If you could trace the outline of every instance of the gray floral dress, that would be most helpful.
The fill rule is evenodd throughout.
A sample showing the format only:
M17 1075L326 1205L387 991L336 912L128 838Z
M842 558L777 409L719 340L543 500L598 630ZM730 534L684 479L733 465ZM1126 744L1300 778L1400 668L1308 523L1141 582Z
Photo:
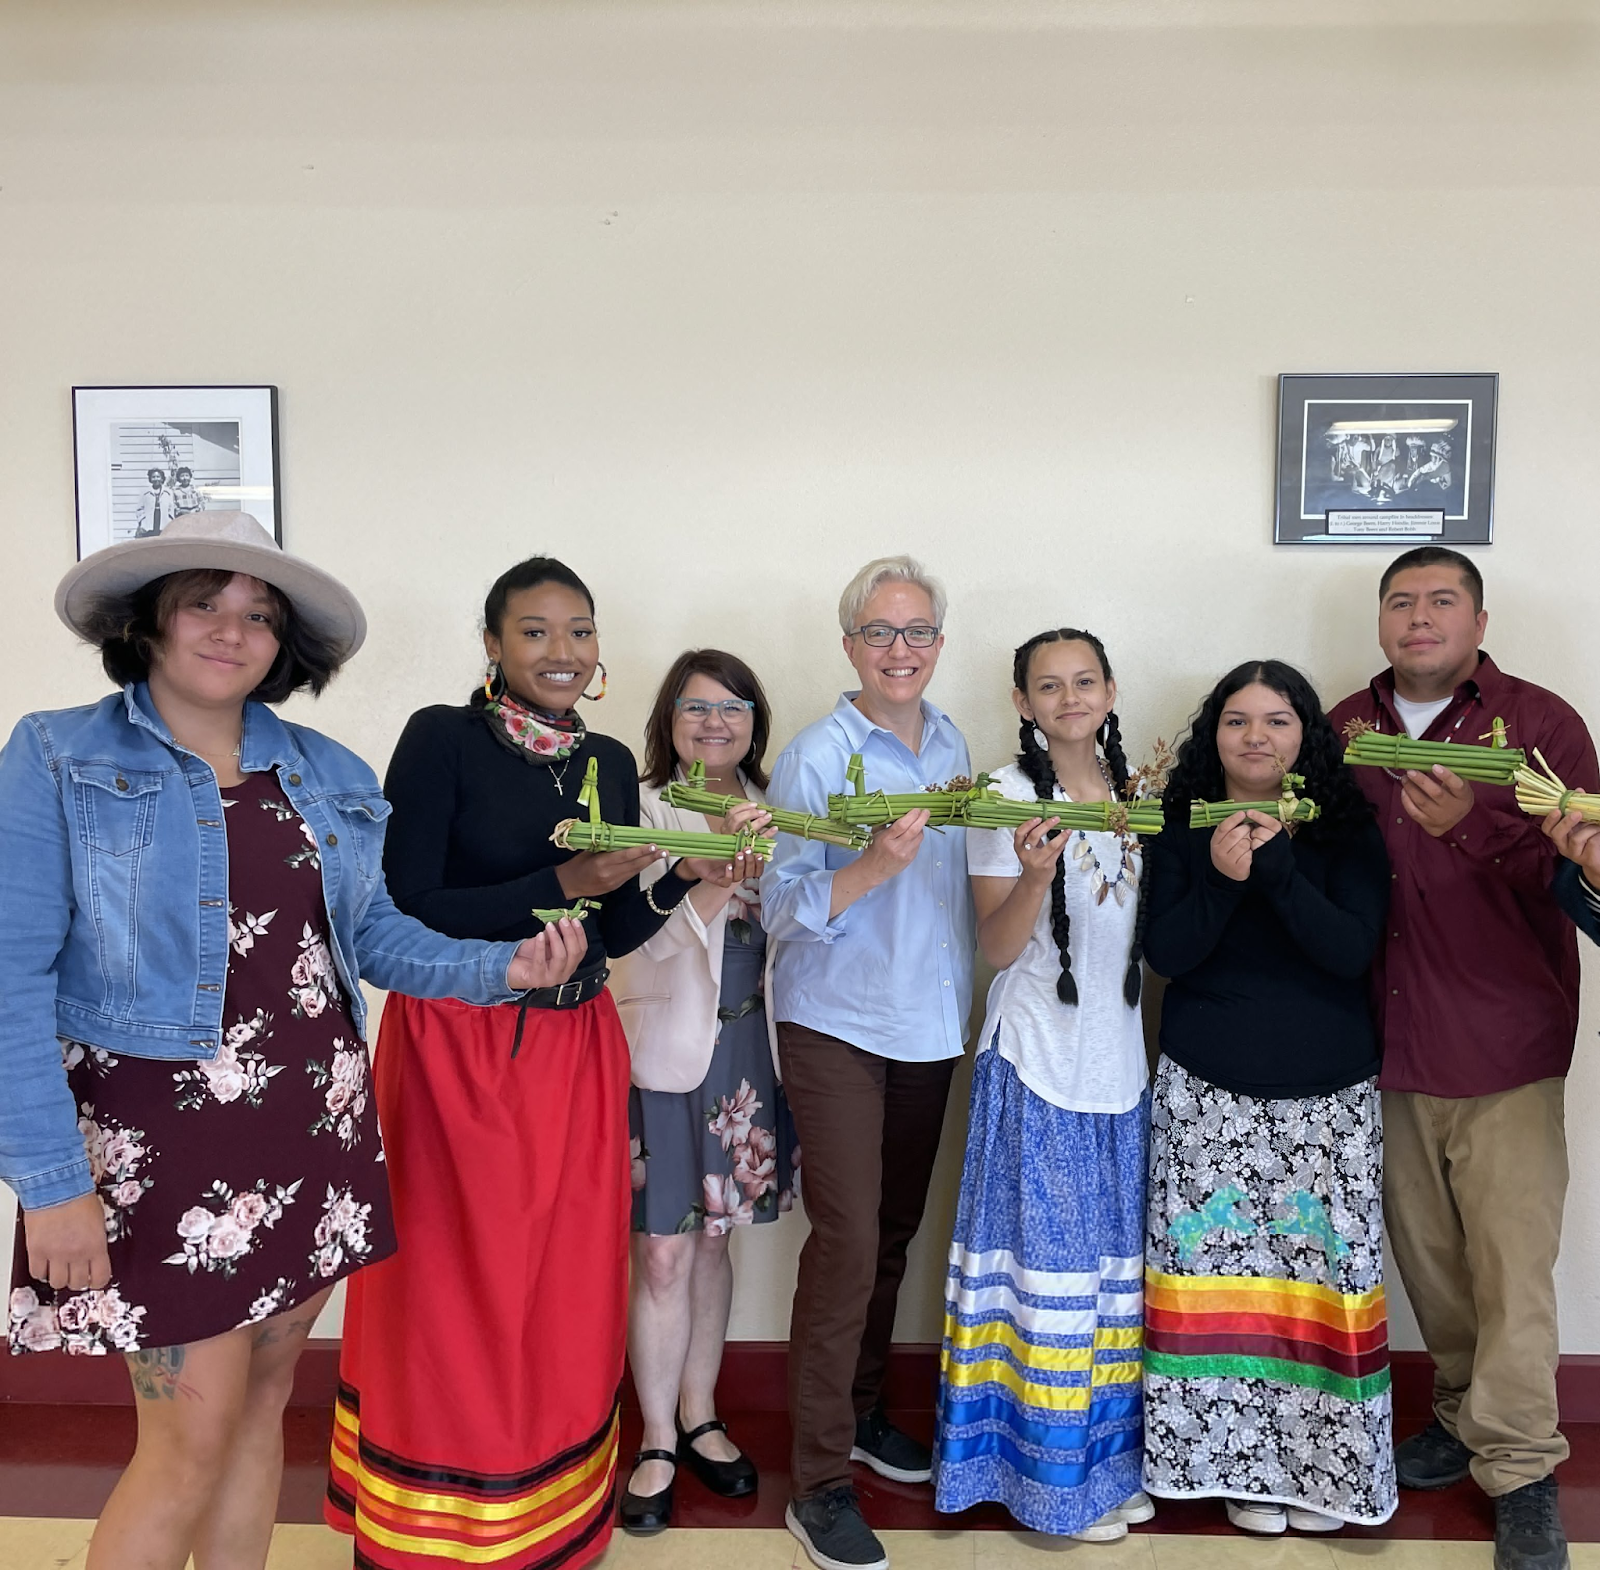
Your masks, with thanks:
M100 1354L191 1343L281 1313L394 1249L387 1176L372 1097L366 1048L356 1031L332 958L316 841L270 772L223 791L229 862L229 942L221 1049L210 1061L169 1061L122 1056L72 1041L61 1048L105 1222L113 1278L106 1290L56 1291L29 1276L23 1229L17 1229L9 1304L11 1350Z
M769 1221L790 1208L799 1186L799 1151L787 1105L772 1065L763 988L766 941L757 906L737 899L730 908L723 951L717 1037L705 1079L697 1090L685 1093L659 1092L633 1087L630 1099L630 1129L634 1179L633 1229L661 1236L703 1229L716 1236L737 1225Z

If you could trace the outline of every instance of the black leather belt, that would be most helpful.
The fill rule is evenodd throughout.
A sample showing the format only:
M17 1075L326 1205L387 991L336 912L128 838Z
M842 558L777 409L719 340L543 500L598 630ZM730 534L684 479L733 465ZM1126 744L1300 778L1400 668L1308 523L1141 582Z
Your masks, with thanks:
M518 1056L524 1031L527 1010L531 1008L549 1010L565 1010L577 1008L598 995L604 988L609 976L609 968L603 967L585 976L572 978L556 986L528 990L518 1001L518 1012L511 1056Z

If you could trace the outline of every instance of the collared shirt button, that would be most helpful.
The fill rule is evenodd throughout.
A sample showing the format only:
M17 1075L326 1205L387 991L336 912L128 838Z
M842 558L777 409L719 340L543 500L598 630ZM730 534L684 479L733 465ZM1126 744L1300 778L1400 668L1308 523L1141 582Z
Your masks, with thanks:
M1398 940L1401 935L1399 931L1392 932L1392 938Z
M1392 994L1390 995L1396 996L1400 995L1397 988L1392 990Z
M302 782L299 773L291 773L288 777L288 784L295 786L299 786Z
M336 846L338 842L336 834L331 833L326 836L325 843L331 847Z
M1398 825L1403 825L1404 821L1405 821L1403 816L1397 816L1395 820Z
M950 986L950 982L947 978L942 984L946 987Z

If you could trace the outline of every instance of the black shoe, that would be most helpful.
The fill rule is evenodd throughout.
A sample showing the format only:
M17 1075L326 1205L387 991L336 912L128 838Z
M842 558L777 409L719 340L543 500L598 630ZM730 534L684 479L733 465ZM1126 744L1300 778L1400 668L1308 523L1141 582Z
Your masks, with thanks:
M743 1497L756 1491L759 1476L752 1462L742 1453L730 1461L717 1460L706 1456L694 1448L694 1441L703 1435L714 1432L727 1433L726 1424L715 1418L686 1432L675 1414L678 1436L678 1459L687 1463L694 1474L712 1492L727 1498Z
M1450 1486L1469 1476L1472 1451L1434 1419L1420 1432L1408 1438L1395 1447L1396 1478L1402 1487L1419 1490L1434 1490Z
M916 1483L929 1482L932 1476L932 1455L929 1449L888 1423L880 1406L857 1418L855 1441L849 1457L853 1461L860 1461L882 1476L899 1482Z
M621 1503L620 1523L624 1531L637 1536L648 1536L661 1532L670 1524L673 1501L673 1483L669 1482L666 1489L645 1497L626 1490ZM676 1470L677 1459L673 1452L662 1449L646 1449L636 1453L633 1463L634 1470L645 1461L658 1460L671 1463Z
M791 1501L786 1508L785 1523L793 1535L799 1539L812 1563L822 1570L888 1570L888 1559L882 1546L863 1520L854 1490L848 1486L838 1486L801 1501Z
M1559 1518L1556 1482L1552 1475L1495 1498L1495 1570L1568 1570L1569 1562L1567 1540Z

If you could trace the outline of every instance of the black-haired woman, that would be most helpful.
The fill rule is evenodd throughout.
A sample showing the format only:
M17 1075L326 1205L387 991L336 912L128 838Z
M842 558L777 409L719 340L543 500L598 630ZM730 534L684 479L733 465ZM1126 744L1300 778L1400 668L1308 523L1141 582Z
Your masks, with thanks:
M1223 1497L1233 1524L1248 1532L1319 1531L1384 1522L1396 1507L1381 1237L1382 1160L1376 1043L1365 983L1388 903L1389 871L1382 838L1311 684L1289 665L1267 660L1243 664L1218 682L1196 715L1165 789L1166 827L1151 845L1150 965L1172 979L1164 1000L1153 1116L1146 1278L1146 1488L1158 1497ZM1194 799L1272 800L1287 769L1322 811L1311 824L1285 824L1277 813L1236 813L1214 829L1187 826Z
M581 947L575 924L524 944L452 942L396 911L379 865L386 805L370 769L344 747L271 709L296 691L319 692L361 643L366 623L352 594L310 564L288 556L249 514L204 511L86 558L62 580L56 609L69 626L99 647L105 673L122 689L93 706L24 716L0 756L0 1175L22 1202L9 1303L11 1351L126 1356L137 1400L137 1450L105 1507L87 1555L94 1570L264 1564L283 1471L282 1417L300 1350L336 1282L393 1251L388 1188L367 1070L361 981L490 1003L570 976Z
M981 951L996 969L973 1080L968 1141L949 1272L936 1458L937 1509L954 1512L984 1500L1001 1502L1029 1528L1093 1542L1115 1540L1154 1512L1141 1490L1140 1341L1148 1091L1139 1007L1144 889L1137 846L1117 832L1055 832L1059 819L1047 816L1012 832L968 830L967 845ZM1063 628L1030 638L1015 654L1013 700L1020 716L1021 753L995 776L998 788L1013 799L1087 802L1123 799L1129 787L1111 667L1098 637Z
M423 708L409 720L391 760L386 786L394 807L383 861L397 904L446 933L507 938L540 930L539 911L599 900L584 920L589 951L570 981L517 1007L474 1008L390 994L380 1029L374 1075L394 1194L400 1253L348 1298L327 1510L329 1523L356 1536L358 1562L381 1570L453 1562L495 1566L583 1565L608 1543L617 1443L617 1395L623 1372L630 1186L627 1044L606 986L607 957L631 950L660 929L700 875L731 879L730 867L679 862L646 891L637 879L659 856L653 849L574 854L551 843L556 825L575 816L588 761L596 758L604 821L639 824L637 765L624 744L588 731L575 706L604 682L591 594L569 567L538 556L509 569L491 588L484 609L488 677L467 705Z
M612 986L632 1053L631 1126L636 1169L629 1359L643 1419L642 1446L621 1505L623 1529L644 1536L670 1524L676 1461L684 1462L715 1492L733 1498L755 1491L758 1475L716 1418L715 1395L734 1285L728 1245L733 1227L771 1222L792 1203L794 1135L777 1079L775 1033L765 1006L766 939L760 922L759 861L741 858L731 886L697 885L658 934L616 966ZM705 830L707 818L669 806L658 793L698 762L715 793L746 799L713 828L764 828L765 754L771 714L760 682L743 660L717 649L698 649L679 656L662 682L647 722L642 820L652 828Z

